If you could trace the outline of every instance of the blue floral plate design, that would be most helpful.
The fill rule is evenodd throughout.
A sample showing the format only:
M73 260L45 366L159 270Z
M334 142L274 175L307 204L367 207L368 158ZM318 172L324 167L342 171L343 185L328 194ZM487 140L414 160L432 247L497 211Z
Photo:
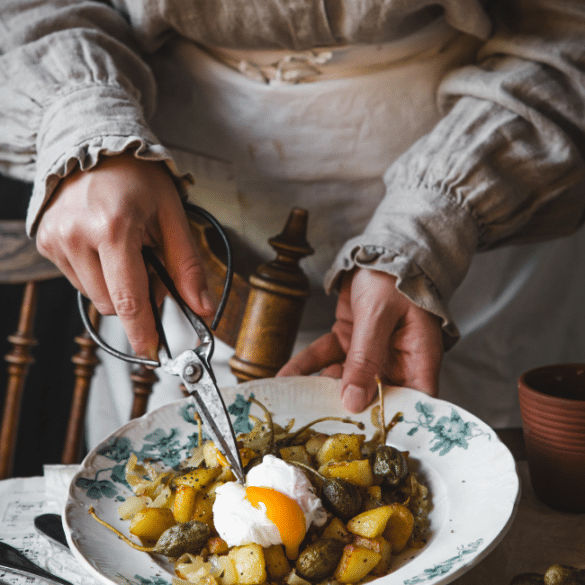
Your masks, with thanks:
M520 493L520 485L513 457L491 428L470 413L452 404L406 388L388 387L385 394L386 421L400 411L403 419L389 432L388 443L409 452L422 479L430 489L433 507L430 516L430 532L426 546L416 551L407 551L396 557L392 573L375 581L376 585L435 585L451 583L489 554L505 535L514 517ZM171 585L172 569L164 558L139 552L122 543L112 532L99 525L88 515L88 508L93 505L99 516L127 534L129 525L118 517L117 508L131 492L124 479L124 465L133 451L141 459L157 459L168 467L175 467L197 443L197 429L193 421L193 405L190 399L185 399L164 406L128 423L107 438L89 453L71 484L64 515L67 537L74 555L105 585ZM247 400L253 395L273 413L275 421L284 424L293 419L295 429L324 415L348 416L339 403L339 380L314 376L253 381L221 390L237 433L250 430L249 413L262 416L260 409ZM314 427L324 432L346 432L355 428L329 420ZM367 437L373 436L369 410L351 417L364 423Z

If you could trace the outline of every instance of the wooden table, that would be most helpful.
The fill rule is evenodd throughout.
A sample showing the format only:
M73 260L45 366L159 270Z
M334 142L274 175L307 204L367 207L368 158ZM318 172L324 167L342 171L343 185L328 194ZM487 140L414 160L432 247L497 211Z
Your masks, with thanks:
M495 430L499 438L508 448L516 461L526 461L526 452L523 435L523 432L521 428L504 428Z

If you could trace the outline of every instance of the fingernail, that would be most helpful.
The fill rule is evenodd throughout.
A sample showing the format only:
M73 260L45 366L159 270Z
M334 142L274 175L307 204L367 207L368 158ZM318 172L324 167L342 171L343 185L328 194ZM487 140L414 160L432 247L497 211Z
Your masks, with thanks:
M342 394L342 404L344 408L350 412L355 413L361 412L364 407L364 391L359 387L349 384L344 390Z
M152 360L158 362L159 360L158 352L158 348L149 348L149 349L146 353L145 357L150 360ZM156 366L145 366L149 369L150 369L154 370Z
M202 307L205 313L212 313L216 310L213 302L207 290L203 290L200 295L200 299Z

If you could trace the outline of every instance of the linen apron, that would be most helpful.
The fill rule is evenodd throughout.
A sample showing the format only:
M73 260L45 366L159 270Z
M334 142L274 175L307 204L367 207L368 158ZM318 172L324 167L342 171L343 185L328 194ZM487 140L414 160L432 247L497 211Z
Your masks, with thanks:
M478 44L439 20L406 39L388 44L301 52L205 50L187 41L172 42L156 55L151 63L158 82L160 107L152 123L154 132L171 151L181 171L190 171L196 180L188 196L236 232L239 244L266 260L275 256L266 239L280 232L291 208L302 207L309 211L308 240L317 253L301 261L312 285L295 352L332 327L336 296L327 297L322 290L323 277L344 241L362 232L385 192L382 176L390 164L419 138L431 130L441 116L435 100L437 85L448 70L471 61ZM463 337L444 358L440 396L462 406L496 427L520 423L514 382L523 369L546 362L577 359L585 331L582 305L585 278L568 291L557 284L572 282L577 258L585 249L585 234L532 246L511 247L475 256L469 273L450 306ZM103 355L104 366L98 370L90 398L89 441L91 446L127 420L132 397L126 364ZM171 303L166 303L164 319L173 355L193 345L193 335ZM158 372L161 378L150 401L150 409L180 397L177 379ZM227 363L232 351L218 341L212 363L221 386L236 383ZM125 338L117 321L105 318L104 335L117 348ZM547 317L546 326L538 323L543 314Z

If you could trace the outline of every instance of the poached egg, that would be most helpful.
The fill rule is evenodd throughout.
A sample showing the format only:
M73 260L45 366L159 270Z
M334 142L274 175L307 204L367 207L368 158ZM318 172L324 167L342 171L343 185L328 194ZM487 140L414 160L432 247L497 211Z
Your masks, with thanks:
M322 526L327 521L327 514L308 479L301 470L272 455L266 455L261 463L250 470L246 477L246 486L233 482L228 482L217 488L213 509L214 525L219 535L230 547L253 543L266 547L277 544L284 545L287 558L292 559L297 558L299 547L310 525Z

